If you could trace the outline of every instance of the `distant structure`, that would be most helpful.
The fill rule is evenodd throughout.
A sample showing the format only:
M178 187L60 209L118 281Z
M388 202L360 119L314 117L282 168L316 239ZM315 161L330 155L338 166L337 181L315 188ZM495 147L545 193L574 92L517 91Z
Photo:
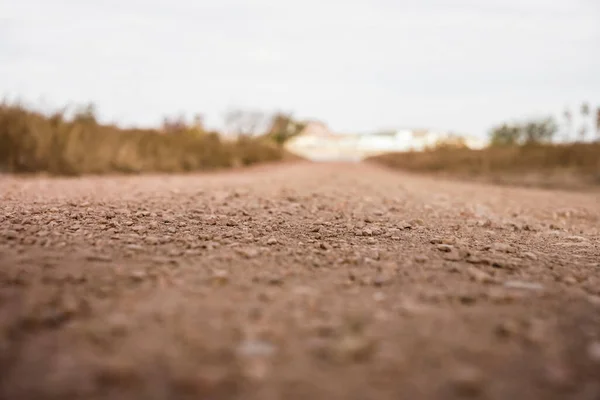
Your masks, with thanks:
M415 130L407 129L391 130L368 134L340 134L332 132L324 123L316 121L310 121L300 133L286 142L287 150L302 157L317 161L357 161L375 155L392 152L424 151L441 143L461 142L467 147L475 149L485 147L486 141L462 136L456 136L446 133L427 130Z

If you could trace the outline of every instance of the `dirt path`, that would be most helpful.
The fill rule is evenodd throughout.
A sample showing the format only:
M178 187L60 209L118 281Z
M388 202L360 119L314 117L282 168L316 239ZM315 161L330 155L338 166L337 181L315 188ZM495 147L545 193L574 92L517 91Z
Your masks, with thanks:
M466 398L505 399L600 399L600 199L598 195L487 186L419 178L365 165L295 164L257 168L250 171L190 176L102 177L67 179L0 177L0 398L5 399L376 399Z

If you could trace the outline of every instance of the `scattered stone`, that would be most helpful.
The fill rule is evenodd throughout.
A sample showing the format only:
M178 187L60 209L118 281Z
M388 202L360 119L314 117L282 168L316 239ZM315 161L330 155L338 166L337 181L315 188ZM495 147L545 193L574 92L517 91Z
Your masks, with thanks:
M113 228L118 228L119 226L120 225L116 222L118 221L110 220L107 225L108 227Z
M374 228L373 231L373 236L379 236L383 234L383 231L382 230L378 228Z
M107 255L95 255L94 254L86 256L86 260L94 262L94 261L101 262L108 262L112 261L112 257L111 257Z
M490 265L493 263L489 259L480 257L480 256L475 255L471 254L466 259L467 262L472 264L485 265Z
M25 228L23 225L19 224L13 224L12 226L13 230L18 231L16 232L20 232L26 229Z
M272 343L262 340L251 339L245 340L237 347L237 353L244 357L268 357L274 355L277 349Z
M513 250L511 246L507 244L503 243L495 243L492 248L496 251L501 252L509 253L513 252Z
M554 361L546 364L544 368L544 378L548 384L556 388L566 389L574 387L573 382L574 377L571 369L562 362L558 361Z
M490 291L487 295L490 301L496 304L510 304L523 298L525 293L511 290L510 291L504 288L501 290L494 290Z
M478 396L483 392L484 386L484 382L483 375L479 369L471 366L464 366L453 369L453 375L451 379L451 382L455 389L463 396Z
M147 274L145 271L141 270L133 270L135 271L131 271L129 275L130 279L135 282L140 282L144 280L147 276Z
M583 242L587 242L588 240L587 238L580 236L569 236L565 238L566 241L575 242L579 242L579 243Z
M376 287L381 287L387 283L388 281L386 278L380 275L374 278L372 284Z
M413 224L412 224L409 222L404 222L400 224L401 229L405 230L409 230L413 228Z
M376 349L376 345L375 341L361 334L345 334L335 344L335 354L339 361L360 362L368 361L374 353Z
M477 221L477 226L480 227L490 228L492 225L492 221L489 219L483 219Z
M229 281L229 275L227 271L223 270L216 270L214 271L211 279L213 284L219 285L221 286L227 284Z
M533 282L529 282L517 280L509 280L511 281L506 281L504 284L505 287L514 289L518 289L534 291L540 291L544 289L544 286L538 283Z
M321 242L319 245L320 249L324 250L328 250L330 248L325 242Z
M587 298L587 299L592 305L599 306L600 308L600 296L593 295L589 295Z
M461 294L457 296L457 297L460 303L466 305L471 305L476 303L477 301L478 300L476 295L472 294Z
M375 238L371 237L370 236L367 240L367 244L376 244L377 242L377 240Z
M372 236L373 234L373 230L368 228L367 228L363 230L362 229L361 235L364 236Z
M378 303L379 303L385 300L385 294L381 292L375 292L373 295L373 300Z
M248 249L239 249L238 248L237 253L248 259L257 257L260 253L258 249L254 248L250 248Z
M422 219L418 218L410 221L410 224L419 226L423 226L424 225L424 221Z
M519 326L516 322L512 320L507 320L509 321L504 321L500 323L496 326L495 331L496 335L502 338L512 337L518 334L519 330Z
M427 256L423 255L419 255L415 257L415 262L422 264L427 262L429 259Z
M450 245L446 244L439 244L438 246L437 244L437 249L440 251L448 253L452 252L454 249L454 247Z
M444 255L443 259L450 261L460 261L464 258L460 251L457 249L453 248L451 251Z
M275 245L279 243L277 239L273 237L272 237L267 240L267 245Z
M305 296L309 297L314 296L318 294L317 290L309 286L297 286L293 288L292 292L296 295L301 296Z
M270 285L275 286L279 286L283 285L284 281L284 280L282 277L278 276L274 276L269 278L268 277L267 283Z
M160 240L158 237L152 236L147 236L149 237L145 237L144 242L150 245L155 245L159 244Z
M570 285L574 285L578 283L576 279L572 276L567 276L562 279L563 282Z
M473 267L469 267L467 270L467 274L470 276L471 280L477 283L492 283L495 281L493 277L489 274L477 268Z
M600 364L600 341L594 341L588 345L587 352L590 359L595 362Z
M524 252L523 254L522 252L522 257L525 258L535 261L539 260L538 259L538 257L535 253L531 252Z
M17 231L13 230L6 230L5 232L4 230L2 236L7 239L10 240L15 240L18 238L18 234Z

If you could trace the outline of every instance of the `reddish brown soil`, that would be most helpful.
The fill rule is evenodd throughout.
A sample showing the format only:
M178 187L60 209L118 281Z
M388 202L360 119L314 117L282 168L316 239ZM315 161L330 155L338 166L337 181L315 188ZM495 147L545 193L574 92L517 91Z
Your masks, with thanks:
M70 179L0 177L0 399L358 399L600 399L600 194L574 193L458 183L411 176L367 165L296 164L232 172L189 176L98 177Z

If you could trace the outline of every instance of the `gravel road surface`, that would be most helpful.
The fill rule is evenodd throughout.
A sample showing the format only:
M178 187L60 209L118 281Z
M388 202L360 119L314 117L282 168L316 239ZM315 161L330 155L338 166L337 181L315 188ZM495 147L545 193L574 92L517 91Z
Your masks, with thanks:
M577 193L452 182L403 174L367 164L311 164L302 162L211 174L65 178L0 176L0 399L390 399L600 399L600 192Z

